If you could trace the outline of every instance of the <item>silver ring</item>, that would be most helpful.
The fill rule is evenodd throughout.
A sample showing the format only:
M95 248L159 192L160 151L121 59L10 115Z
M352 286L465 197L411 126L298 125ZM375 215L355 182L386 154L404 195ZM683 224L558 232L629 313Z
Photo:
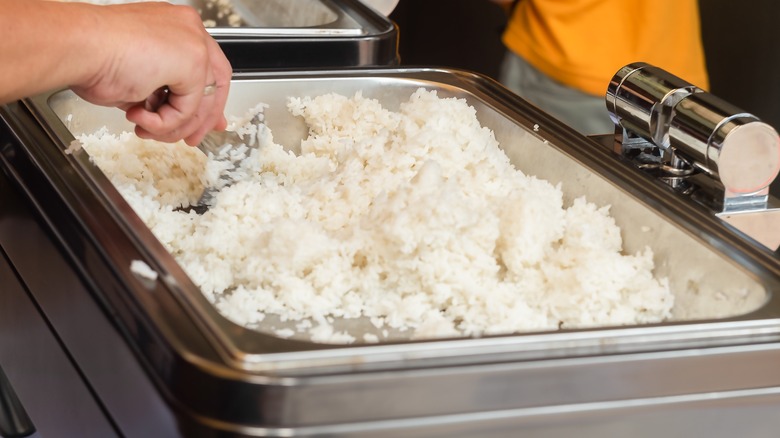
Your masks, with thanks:
M217 91L217 86L215 82L204 87L203 94L204 96L208 96L213 94Z

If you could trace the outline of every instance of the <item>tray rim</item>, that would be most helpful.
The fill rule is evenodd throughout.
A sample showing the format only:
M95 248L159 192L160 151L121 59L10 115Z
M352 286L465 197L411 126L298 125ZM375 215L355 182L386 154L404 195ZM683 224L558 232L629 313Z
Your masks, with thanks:
M384 34L393 30L394 26L390 19L381 15L358 0L317 0L336 15L336 19L332 22L319 25L300 27L265 27L245 26L233 27L223 26L207 27L206 31L217 40L230 39L246 39L257 38L264 39L297 38L309 39L316 38L335 39L348 38L364 38Z
M610 174L647 198L639 198L651 209L661 203L669 212L689 218L688 224L695 223L704 243L713 247L712 235L721 238L714 246L730 253L742 269L750 271L767 290L768 302L754 312L726 319L675 322L650 325L569 330L467 338L411 341L364 345L330 345L288 340L242 328L230 322L216 312L157 240L136 234L139 228L151 234L109 182L105 179L92 187L105 199L105 208L113 211L118 204L121 208L115 215L148 264L163 274L155 287L173 294L189 312L220 353L228 368L253 373L309 373L401 368L449 366L499 361L534 360L556 357L572 357L747 344L780 341L780 321L778 314L768 310L780 281L780 268L771 256L737 236L704 212L685 205L680 200L646 186L626 167L608 166L593 156L608 153L577 133L526 103L491 79L475 73L445 68L409 67L342 70L266 72L242 72L234 74L234 81L322 78L388 77L398 79L446 81L447 86L457 87L486 99L501 112L512 114L529 129L532 121L542 121L538 135L557 140L550 143L570 145L564 152L594 172ZM25 103L60 146L65 147L73 137L63 124L52 123L52 117L60 121L48 104L49 98L61 90L26 99ZM225 336L226 330L258 338L265 347L271 341L287 344L283 351L249 352L233 339ZM190 299L192 288L197 291L195 303ZM177 345L185 351L187 345Z

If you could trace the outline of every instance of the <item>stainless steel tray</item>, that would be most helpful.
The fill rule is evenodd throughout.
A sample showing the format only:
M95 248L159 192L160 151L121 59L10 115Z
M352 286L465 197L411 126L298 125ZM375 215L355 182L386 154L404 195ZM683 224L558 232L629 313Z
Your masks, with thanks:
M574 397L562 393L548 394L542 401L530 401L527 396L489 398L481 408L468 401L469 388L457 389L460 399L434 406L444 400L430 391L444 391L456 376L460 384L476 384L489 376L520 377L529 371L532 361L583 358L581 362L570 362L562 368L585 366L580 376L558 369L575 382L601 372L584 358L628 354L667 354L688 349L751 347L755 344L780 341L780 303L774 293L780 285L780 269L773 255L701 208L638 172L616 155L536 109L491 80L472 73L438 69L379 69L345 71L242 73L234 75L227 111L238 115L259 102L268 103L267 122L280 144L292 144L306 134L304 126L285 111L286 97L336 92L350 95L359 91L393 109L419 87L437 90L440 96L465 98L476 110L481 123L493 130L502 147L520 170L563 185L567 200L583 195L599 205L612 205L611 212L622 229L625 249L631 253L649 245L655 251L657 275L668 277L677 295L673 321L661 324L438 340L410 341L402 339L373 345L336 346L276 337L263 329L251 330L234 325L216 312L100 171L82 154L67 155L64 150L79 132L92 132L105 124L117 132L130 128L120 111L89 105L67 90L28 99L27 106L58 147L48 151L73 189L99 201L116 221L122 233L96 233L119 277L124 278L130 299L144 311L150 325L160 327L171 353L181 355L211 377L285 393L287 403L272 415L256 418L249 414L241 418L244 423L301 425L328 422L361 421L543 405L590 400L611 389L594 386L591 392ZM190 335L170 329L171 318L156 302L161 295L175 297L187 318L191 318L222 360L201 360L186 346ZM619 398L690 390L703 382L694 377L689 385L623 388ZM399 391L411 391L421 397L418 403L352 405L347 396L378 402L386 397L398 403ZM152 283L142 281L130 272L130 261L140 258L162 275ZM309 409L339 393L346 408L326 418ZM230 397L266 400L270 393L241 390ZM168 376L169 362L151 359L153 369ZM516 364L521 368L494 368L499 363ZM123 238L129 242L124 250L115 249ZM734 382L725 386L738 389L744 382ZM428 395L417 394L416 385Z
M200 10L208 31L220 44L235 70L244 69L272 68L276 69L358 67L393 65L398 63L398 31L392 21L356 0L232 0L226 1L204 0L175 0L174 3L187 4Z
M370 31L361 21L361 17L350 9L346 9L341 5L350 3L337 0L227 0L223 1L207 0L175 0L174 3L190 5L199 10L210 34L216 37L231 36L304 36L308 35L329 36L367 35Z
M630 175L609 175L623 170L618 162L587 163L582 156L591 146L586 138L577 138L579 145L558 136L572 133L566 128L518 110L530 108L489 81L462 73L431 70L387 70L354 73L313 73L249 75L239 76L233 82L227 110L228 114L241 114L261 101L270 104L265 116L277 142L288 145L295 145L308 134L301 121L288 113L285 103L289 96L317 95L329 92L351 95L358 91L369 97L378 98L386 107L395 108L419 87L437 90L440 95L466 98L477 110L480 121L493 130L503 148L520 170L556 183L562 182L568 201L583 195L599 205L611 205L611 211L623 231L625 251L634 253L647 246L653 248L657 262L656 275L669 278L676 295L674 322L690 322L704 320L756 321L765 311L774 307L772 289L775 279L757 277L718 242L733 234L712 218L674 218L675 209L692 207L675 204L679 199L660 199L649 205L653 198L643 199L634 192L640 189L653 190L649 183ZM65 145L74 134L97 131L103 125L118 131L131 129L119 111L92 106L66 91L33 101L35 107ZM182 295L209 325L222 344L241 365L251 369L271 366L273 359L252 338L260 335L251 331L224 330L225 322L214 316L210 306L202 300L197 290L185 290ZM76 155L74 164L123 211L128 208L84 155ZM647 328L646 332L688 331L685 325L662 323L661 327ZM144 227L135 227L140 239L150 245L155 240ZM175 264L167 254L157 254L158 262L172 269ZM620 345L622 329L612 330L608 334L615 337L612 349ZM587 168L589 163L601 169ZM335 352L321 353L328 357ZM317 361L308 361L309 367Z
M393 65L398 63L398 30L392 21L357 0L168 0L171 3L191 6L199 11L208 31L219 43L235 70L269 68L277 69L366 67ZM92 3L103 4L136 2L140 0L87 0Z

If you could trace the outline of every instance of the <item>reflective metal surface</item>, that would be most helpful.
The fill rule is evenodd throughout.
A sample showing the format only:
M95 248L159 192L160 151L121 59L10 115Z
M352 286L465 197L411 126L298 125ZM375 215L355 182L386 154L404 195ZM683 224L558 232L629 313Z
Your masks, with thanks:
M209 33L216 37L250 35L260 36L301 35L357 35L366 34L369 30L363 27L358 19L350 14L342 5L351 4L350 0L168 0L170 3L194 7L198 11ZM96 4L131 3L141 0L86 0Z
M369 31L341 8L339 0L225 0L221 1L209 0L195 0L186 2L200 10L208 30L214 37L229 36L251 36L316 35L324 36L333 35L363 35Z
M780 171L780 139L773 128L761 122L754 116L658 68L645 64L630 64L618 71L611 81L607 94L607 106L615 123L627 131L644 138L664 150L671 149L684 156L691 164L719 178L728 192L738 194L750 194L766 189Z
M677 294L674 321L653 325L424 341L397 339L388 343L345 346L316 343L301 339L280 339L263 327L248 329L231 323L217 313L86 154L65 154L75 132L90 132L107 123L114 131L129 128L121 112L87 104L68 92L47 94L25 102L32 123L17 123L35 134L5 166L21 169L17 177L35 189L51 192L52 200L38 208L53 217L52 229L70 229L60 237L74 251L73 263L96 291L155 382L174 404L187 410L181 425L184 436L196 436L205 429L233 436L361 436L453 436L469 430L475 436L512 436L519 426L561 431L569 424L595 434L624 426L623 414L657 431L670 430L660 419L674 416L675 406L697 407L710 402L726 410L744 397L769 402L778 398L774 392L759 393L754 389L780 387L780 378L774 365L780 356L780 303L775 293L780 285L780 269L773 255L663 184L639 172L630 163L551 118L485 77L459 71L427 69L381 69L373 70L253 73L236 74L227 110L238 115L261 101L270 104L266 119L278 143L292 145L307 133L304 125L285 112L285 98L334 91L350 95L359 90L393 109L419 86L435 90L443 97L462 97L475 107L480 122L491 129L512 161L520 170L563 185L567 202L581 195L600 205L611 205L611 213L623 231L625 251L633 252L651 244L656 254L657 274L668 277ZM155 282L140 281L129 267L138 258L160 274ZM585 425L590 414L608 419L601 427ZM738 423L754 416L747 412L729 417ZM551 417L568 423L546 423Z
M758 309L768 298L764 287L743 272L734 269L730 261L679 230L676 224L644 206L637 200L622 193L619 185L598 176L566 156L568 144L546 140L531 128L536 122L524 122L519 115L508 116L495 108L503 103L469 83L473 78L433 71L422 72L421 77L388 70L384 72L347 74L339 73L266 74L262 79L249 75L235 79L232 87L227 113L240 114L262 101L270 105L265 119L280 144L295 145L308 134L300 120L287 113L285 102L288 96L316 95L327 92L338 92L349 95L361 90L366 96L379 98L388 108L394 108L417 88L422 86L437 90L441 96L454 96L466 98L476 107L481 121L495 132L504 149L521 170L565 185L568 200L583 195L598 203L611 204L613 213L624 231L626 251L632 252L651 244L659 261L658 275L669 277L674 289L678 291L678 303L674 319L684 321L708 318L733 317ZM104 125L117 129L127 128L119 112L86 104L71 93L65 92L55 95L37 108L46 119L46 124L58 129L57 135L66 138L74 133L91 132ZM243 330L241 336L229 335L221 318L213 318L211 307L195 293L187 293L193 296L192 303L231 352L231 356L242 361L244 367L294 367L297 361L283 365L274 363L275 359L261 352L268 345L252 338L259 333ZM95 184L106 184L101 173L88 162L88 156L73 157ZM342 352L323 351L317 354L331 366L340 361L352 362L352 352L341 358ZM123 211L128 209L121 198L108 186L103 191L111 196L110 202ZM144 240L154 240L142 226L138 231ZM314 366L313 353L306 352L307 366ZM166 263L175 263L166 252L158 257ZM696 285L694 296L685 295L692 283ZM493 84L477 82L478 87L486 88ZM724 299L731 304L719 305L716 301ZM366 363L372 361L364 357L360 361ZM659 234L669 236L659 240ZM622 345L617 340L613 346ZM700 275L699 270L709 274Z
M172 3L191 6L200 12L206 29L220 45L234 71L253 69L293 70L305 68L375 67L399 64L398 41L398 29L390 19L359 0L167 0ZM92 3L103 4L136 2L141 0L85 0Z
M751 194L767 188L780 171L780 139L774 129L757 118L738 109L709 94L700 93L683 98L674 108L674 116L669 127L670 146L683 151L696 162L704 163L705 167L718 176L726 189L735 194Z
M637 62L624 67L617 72L611 81L606 96L607 107L616 126L620 152L638 163L640 167L658 170L659 176L681 192L692 193L698 190L694 177L699 173L712 178L721 186L710 199L698 198L705 205L734 225L771 249L776 249L780 243L780 232L767 232L764 227L769 219L777 216L768 208L769 187L780 171L780 137L774 129L754 116L656 67ZM765 217L758 218L760 212L766 212ZM777 229L780 222L770 228Z
M664 147L669 147L668 125L671 120L671 112L673 107L683 98L693 93L702 92L697 87L660 69L641 63L627 65L620 69L611 80L608 88L606 100L607 108L614 123L627 129Z
M398 31L394 23L385 16L358 0L172 0L173 3L190 5L199 10L209 33L217 40L230 61L234 70L266 68L281 69L314 68L367 67L398 64Z

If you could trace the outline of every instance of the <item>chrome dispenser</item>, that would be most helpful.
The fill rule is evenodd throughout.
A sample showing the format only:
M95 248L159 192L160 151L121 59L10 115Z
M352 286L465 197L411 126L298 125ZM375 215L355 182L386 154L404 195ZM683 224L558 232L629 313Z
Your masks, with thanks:
M780 138L774 128L723 100L659 68L643 63L634 63L621 68L610 81L606 96L607 108L616 127L616 151L679 191L690 196L712 210L716 215L764 245L774 250L780 246L780 210L770 207L769 187L780 171Z

